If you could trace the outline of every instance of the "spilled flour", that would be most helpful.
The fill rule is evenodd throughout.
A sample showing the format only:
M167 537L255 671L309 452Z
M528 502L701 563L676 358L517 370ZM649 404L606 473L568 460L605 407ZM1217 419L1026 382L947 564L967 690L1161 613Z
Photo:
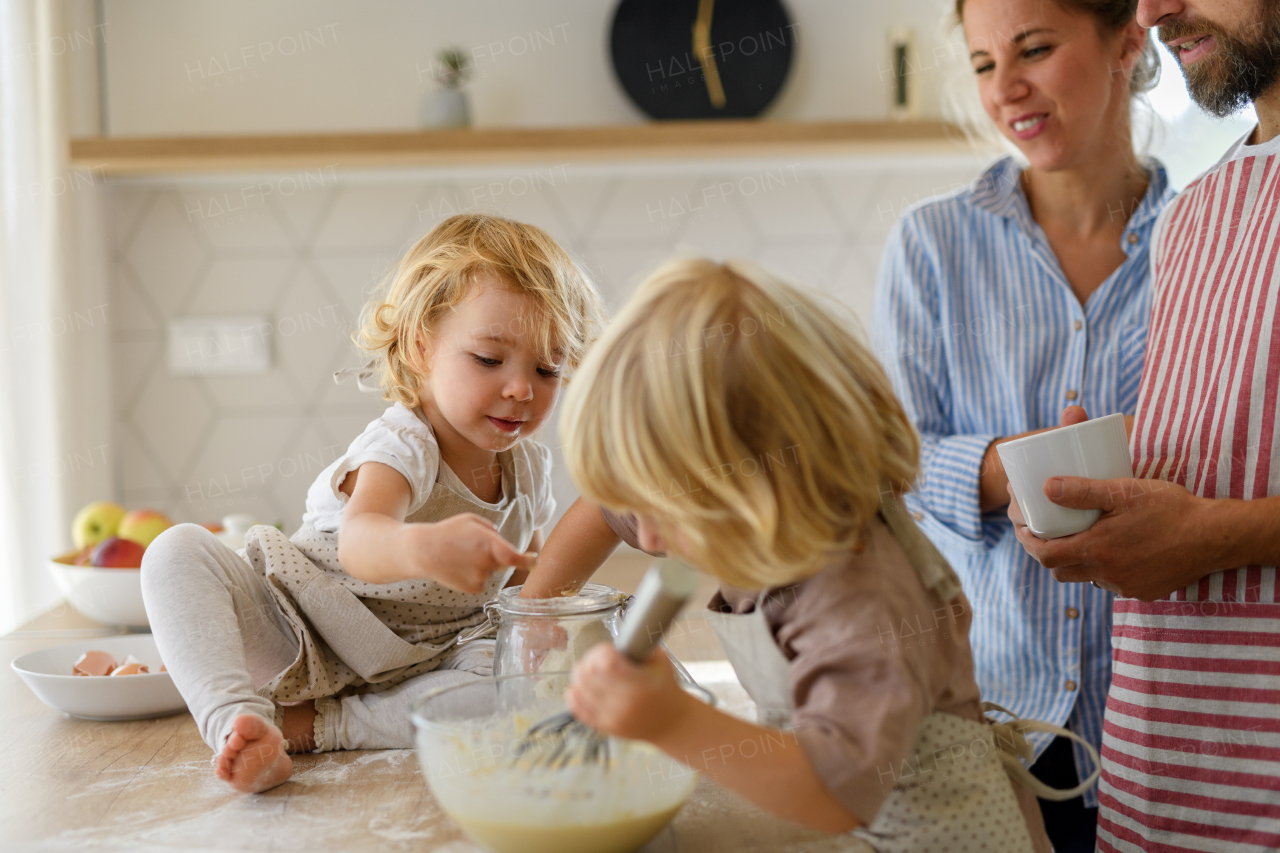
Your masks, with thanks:
M166 790L175 785L199 785L204 793L214 796L224 793L230 793L226 785L214 777L211 761L194 761L169 765L147 765L142 767L120 768L108 768L100 772L100 777L66 799L73 800L100 795L109 792L118 793L135 786L140 790L154 789Z
M209 761L104 770L71 798L77 805L67 810L69 819L87 823L18 849L33 853L113 851L132 853L176 853L180 851L236 851L267 849L303 853L331 850L421 851L450 849L456 853L482 853L468 842L453 844L461 837L432 800L419 774L413 750L381 750L377 751L294 755L295 773L287 783L257 796L239 794L214 777Z
M346 783L354 775L379 774L387 772L404 772L415 773L417 769L416 757L412 749L367 751L352 760L342 760L340 756L344 757L352 753L324 753L317 755L295 756L295 774L290 778L290 783L307 786L337 785ZM304 760L311 759L310 766L300 767L299 757Z

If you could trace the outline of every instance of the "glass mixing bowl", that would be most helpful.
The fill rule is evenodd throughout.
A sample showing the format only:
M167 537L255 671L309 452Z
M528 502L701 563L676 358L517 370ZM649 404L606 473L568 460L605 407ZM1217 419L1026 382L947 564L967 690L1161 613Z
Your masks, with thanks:
M609 737L608 763L571 760L567 766L552 768L518 754L517 746L530 725L565 711L563 673L511 675L465 683L422 698L412 708L418 757L428 784L440 806L469 837L498 853L631 853L649 841L667 825L693 791L698 774L644 742Z

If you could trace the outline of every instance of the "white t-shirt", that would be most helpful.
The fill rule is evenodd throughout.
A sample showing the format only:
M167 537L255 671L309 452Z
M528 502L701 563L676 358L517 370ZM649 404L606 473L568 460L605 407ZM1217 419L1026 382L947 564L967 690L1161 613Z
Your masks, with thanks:
M1280 153L1280 135L1265 142L1255 145L1249 145L1248 141L1258 129L1257 124L1251 130L1246 133L1229 148L1210 171L1216 169L1228 161L1243 157L1256 156L1266 156Z
M347 474L366 462L378 462L397 470L410 483L411 495L407 515L412 515L428 500L438 476L452 490L485 506L500 510L521 493L531 496L535 527L540 528L550 521L557 506L552 491L550 450L529 438L520 442L511 449L516 485L516 495L504 494L497 504L480 501L441 460L439 447L430 424L412 410L397 401L353 440L346 452L321 472L309 489L302 522L324 532L337 532L348 497L338 489Z

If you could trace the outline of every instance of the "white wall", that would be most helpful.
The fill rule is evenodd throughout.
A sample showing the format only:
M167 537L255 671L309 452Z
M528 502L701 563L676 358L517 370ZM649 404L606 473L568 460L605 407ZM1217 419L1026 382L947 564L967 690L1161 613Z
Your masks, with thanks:
M614 0L538 0L534 2L459 0L352 2L345 0L222 0L216 3L163 0L106 0L108 118L111 135L227 134L256 132L415 128L424 94L437 88L429 68L441 47L456 44L476 55L476 75L470 86L477 126L549 126L643 121L617 84L607 55ZM923 61L919 81L924 116L939 116L939 76L930 57L942 40L941 24L948 4L935 0L866 3L847 0L785 0L798 32L799 47L789 82L769 114L778 119L878 119L886 116L887 29L898 24L913 27ZM542 33L539 50L513 56L534 33Z
M240 510L293 532L301 520L308 485L387 404L331 379L334 370L362 363L349 340L361 306L383 274L415 239L463 206L492 211L538 225L583 260L612 311L618 310L644 275L675 253L750 258L835 298L864 326L869 319L874 281L886 234L906 205L967 183L980 171L985 158L961 154L951 157L824 161L773 160L728 164L672 163L644 166L572 166L543 169L533 190L528 168L352 173L313 170L304 190L291 174L118 181L111 192L114 439L110 450L117 470L117 497L130 506L153 506L181 521L210 521ZM262 314L270 325L271 369L264 374L194 377L172 376L165 361L167 324L175 317ZM555 450L554 485L561 511L577 495ZM556 449L559 435L554 417L537 439Z

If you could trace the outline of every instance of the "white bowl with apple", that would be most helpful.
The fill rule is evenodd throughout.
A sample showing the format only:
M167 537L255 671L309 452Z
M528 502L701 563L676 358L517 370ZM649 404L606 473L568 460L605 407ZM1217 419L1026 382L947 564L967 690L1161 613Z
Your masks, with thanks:
M126 510L118 504L108 501L97 501L86 506L77 515L72 526L72 537L78 550L53 558L49 564L50 572L59 590L76 610L99 622L136 628L149 627L141 590L140 568L143 553L149 544L173 523L162 513L149 509Z
M49 564L50 572L59 590L76 610L99 622L136 628L150 627L141 592L140 567L145 550L157 536L174 523L162 513L152 509L127 510L113 501L96 501L84 507L73 521L71 536L78 550L53 558ZM244 547L244 534L257 522L251 514L237 513L224 517L221 523L204 524L219 540L234 550Z
M55 557L49 564L50 572L59 591L76 610L98 622L135 628L148 628L149 624L141 591L140 568L108 568L72 565L76 553Z

